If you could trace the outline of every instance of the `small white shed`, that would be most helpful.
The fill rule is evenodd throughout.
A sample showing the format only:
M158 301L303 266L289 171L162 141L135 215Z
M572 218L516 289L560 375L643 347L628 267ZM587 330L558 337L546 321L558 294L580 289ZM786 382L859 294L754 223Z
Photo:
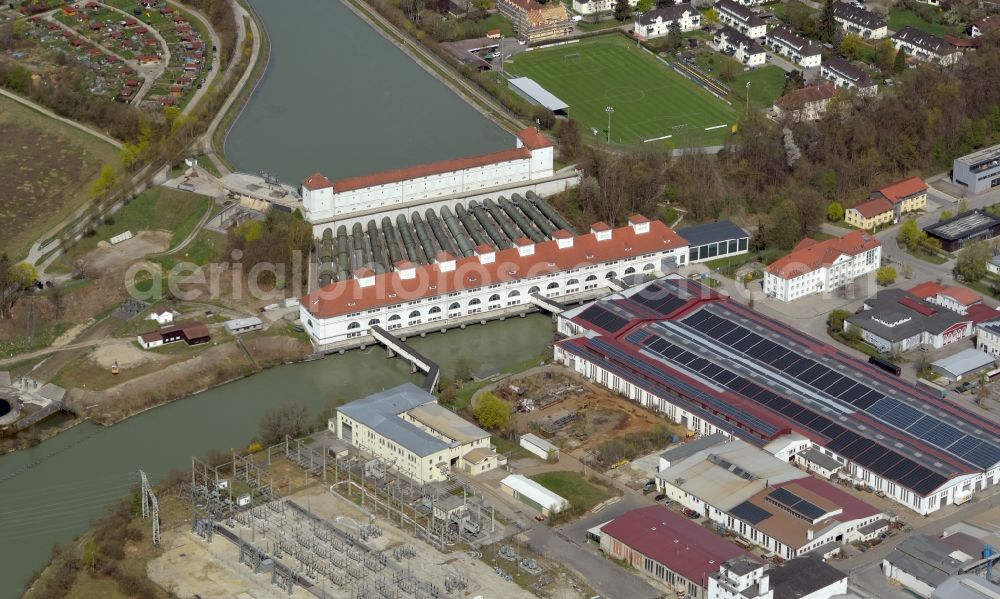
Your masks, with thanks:
M559 448L534 434L530 433L521 435L518 445L535 455L543 459L548 460L551 456L553 460L558 460L559 454Z

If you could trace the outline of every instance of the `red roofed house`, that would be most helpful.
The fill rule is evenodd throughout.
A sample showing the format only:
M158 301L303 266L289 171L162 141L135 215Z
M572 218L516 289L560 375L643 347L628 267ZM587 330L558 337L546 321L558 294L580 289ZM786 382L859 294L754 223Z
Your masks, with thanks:
M991 15L973 22L969 26L968 31L972 38L977 38L989 32L1000 30L1000 15Z
M981 304L983 299L981 295L967 288L955 285L947 287L942 286L934 282L925 282L914 287L909 290L911 294L926 301L940 306L962 315L967 315L972 307Z
M839 93L839 89L831 83L807 86L796 90L778 99L774 105L774 112L779 119L787 117L797 122L815 120L821 117L826 111L831 100Z
M767 295L782 301L790 301L816 293L830 292L849 284L858 278L873 272L879 268L881 259L881 245L878 239L864 231L853 231L839 238L821 241L806 238L797 245L792 252L769 265L765 273L764 290Z
M504 196L532 191L541 195L556 193L576 184L576 176L538 184L538 180L554 178L552 143L534 128L527 128L516 133L516 148L484 155L444 161L332 181L320 175L315 175L302 183L301 194L306 217L318 235L334 221L349 219L352 214L402 205L429 204L442 197L467 195L469 199Z
M324 287L304 297L300 305L301 320L315 345L320 348L342 343L361 343L375 325L391 331L462 318L480 320L514 314L531 306L531 295L555 299L568 296L592 295L610 284L610 280L633 273L658 271L663 260L671 260L683 266L688 254L688 243L662 222L633 217L632 224L615 229L599 230L574 237L561 230L554 231L550 239L538 242L522 237L514 241L514 247L494 251L487 247L480 247L469 257L438 256L434 264L410 265L380 275L368 270ZM313 175L303 185L321 187L329 182L322 175Z
M912 177L891 184L878 190L871 192L869 200L865 202L847 210L845 214L845 222L861 229L871 230L880 225L890 223L894 224L898 222L902 214L926 208L928 186L918 177Z
M624 561L636 569L670 587L683 591L683 596L699 599L706 597L709 576L718 572L724 562L739 559L757 561L753 556L735 544L661 505L632 510L600 527L600 547L603 553L611 558ZM763 564L756 563L763 574Z
M206 325L199 323L195 323L182 326L173 326L137 336L137 342L145 349L151 349L163 345L183 340L189 345L197 345L210 342L210 334Z

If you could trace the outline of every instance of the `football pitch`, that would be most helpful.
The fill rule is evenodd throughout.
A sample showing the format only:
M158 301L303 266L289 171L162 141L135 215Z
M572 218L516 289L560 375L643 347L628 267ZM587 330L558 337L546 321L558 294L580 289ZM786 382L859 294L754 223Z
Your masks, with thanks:
M662 139L675 145L721 145L737 119L735 109L661 62L655 57L620 35L609 35L572 44L517 54L506 68L510 73L530 78L569 105L568 116L580 122L587 134L595 128L603 138L607 135L608 115L605 107L612 106L611 142L632 144Z

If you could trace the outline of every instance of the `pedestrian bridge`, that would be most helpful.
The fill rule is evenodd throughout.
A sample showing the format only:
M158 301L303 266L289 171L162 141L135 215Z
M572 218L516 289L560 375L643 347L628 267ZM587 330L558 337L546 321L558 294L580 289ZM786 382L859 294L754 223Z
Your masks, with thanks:
M412 372L416 372L418 369L426 373L423 388L427 391L433 393L439 380L440 370L437 364L421 354L404 342L378 325L370 327L369 332L376 341L386 346L390 357L400 357L406 359L410 364Z

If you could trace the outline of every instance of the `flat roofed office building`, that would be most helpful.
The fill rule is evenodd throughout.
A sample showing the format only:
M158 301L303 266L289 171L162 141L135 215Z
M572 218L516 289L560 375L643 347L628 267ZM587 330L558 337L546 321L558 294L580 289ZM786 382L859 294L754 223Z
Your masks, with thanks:
M980 194L1000 186L1000 144L958 158L953 161L952 179L953 183L963 186L970 194Z
M748 253L749 234L744 230L730 221L724 220L684 228L676 230L677 234L687 241L689 245L689 263L701 262Z

